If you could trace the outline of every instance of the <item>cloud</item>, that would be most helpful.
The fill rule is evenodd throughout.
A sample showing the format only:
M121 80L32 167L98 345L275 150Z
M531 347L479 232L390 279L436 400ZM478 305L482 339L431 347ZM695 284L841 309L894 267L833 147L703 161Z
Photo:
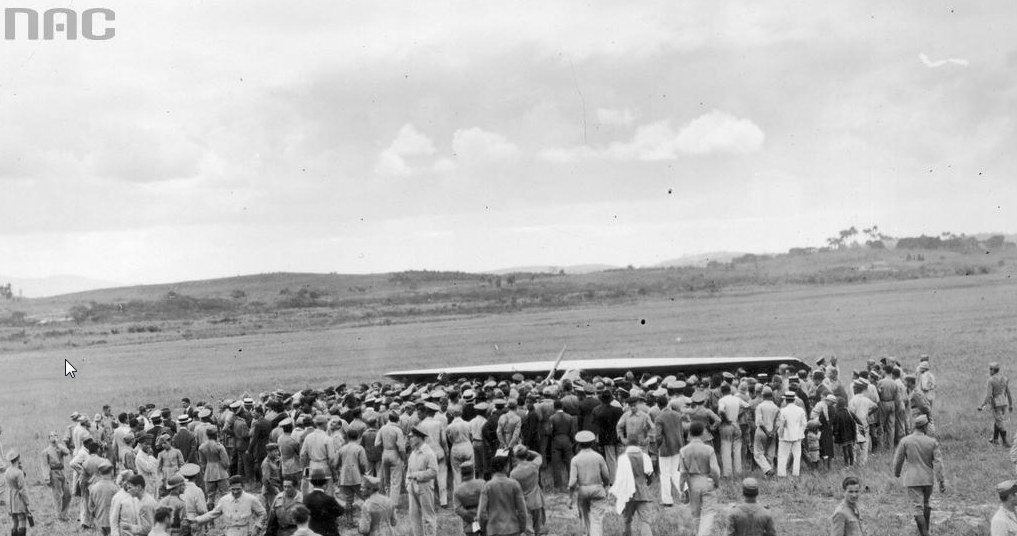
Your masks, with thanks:
M511 158L519 155L519 149L502 135L494 132L485 131L477 127L466 129L459 129L453 134L452 148L456 156L473 161L497 161Z
M676 159L680 155L735 154L747 154L759 151L765 139L765 133L749 119L739 118L723 111L715 110L694 119L687 124L676 130L668 119L637 127L631 139L627 141L615 141L605 147L597 148L583 145L569 148L552 148L541 151L538 156L544 160L557 163L571 163L594 158L604 158L620 161L659 161Z
M453 171L461 165L478 165L502 162L517 157L520 153L519 148L504 136L498 133L484 130L478 127L472 127L465 129L457 129L453 135L451 145L453 153L453 158L440 158L432 165L435 171L445 173Z
M759 151L765 139L765 133L749 119L739 119L725 112L715 110L693 120L679 132L675 141L677 149L682 153L700 155L712 153L746 154Z
M413 170L406 161L406 157L421 156L428 156L435 152L434 146L430 138L416 130L412 124L407 124L402 127L389 147L380 153L375 168L375 172L383 175L396 176L403 176L411 174Z
M967 59L951 58L933 61L928 58L924 53L920 53L918 56L921 62L929 68L937 68L950 63L966 67L970 64Z
M634 122L636 118L635 114L629 109L620 109L622 110L600 108L596 112L598 122L604 125L615 126L631 126Z

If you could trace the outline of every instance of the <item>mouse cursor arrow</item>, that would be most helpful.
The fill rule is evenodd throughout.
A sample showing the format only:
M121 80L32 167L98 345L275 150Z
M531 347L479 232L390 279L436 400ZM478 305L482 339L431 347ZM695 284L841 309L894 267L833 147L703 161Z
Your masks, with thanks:
M68 376L72 378L75 378L76 369L69 361L65 359L65 376Z

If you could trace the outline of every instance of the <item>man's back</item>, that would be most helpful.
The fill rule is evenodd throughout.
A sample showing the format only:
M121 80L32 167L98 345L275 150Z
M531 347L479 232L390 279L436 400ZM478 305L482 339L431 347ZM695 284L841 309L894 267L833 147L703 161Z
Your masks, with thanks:
M681 415L669 406L663 410L656 418L655 423L657 441L659 446L658 454L665 457L676 455L684 445L683 430L683 426Z
M526 507L521 486L516 480L506 477L502 474L496 474L492 479L486 483L481 495L481 506L479 514L486 518L486 529L485 533L489 536L519 534L526 528Z
M769 511L757 503L741 503L733 506L730 512L730 535L735 536L775 536L776 532L773 518Z
M543 496L539 487L540 471L540 459L539 455L535 461L518 461L515 467L510 474L510 478L516 480L520 485L527 505L527 509L534 510L543 507Z
M338 503L335 498L318 489L314 489L304 497L304 504L310 512L310 521L309 526L311 530L323 536L338 536L338 531L336 523L337 518L344 514L344 510Z
M902 478L902 486L932 486L937 478L941 479L942 471L939 445L937 440L922 433L914 433L907 436L900 441L894 456L894 475Z

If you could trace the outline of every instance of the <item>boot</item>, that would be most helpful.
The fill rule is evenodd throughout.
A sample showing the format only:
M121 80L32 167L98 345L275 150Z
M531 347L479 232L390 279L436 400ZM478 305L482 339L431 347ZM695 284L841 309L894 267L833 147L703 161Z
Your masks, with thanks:
M929 536L929 532L927 523L926 523L924 515L916 515L914 517L918 530L919 536Z
M1011 445L1008 440L1007 437L1007 431L1002 429L1001 428L1000 433L1001 441L1003 446L1006 447L1010 447Z
M992 444L998 444L998 440L1000 435L1000 430L998 426L994 425L993 432L993 437L991 441L989 442Z
M927 529L931 532L931 507L924 507L924 517Z

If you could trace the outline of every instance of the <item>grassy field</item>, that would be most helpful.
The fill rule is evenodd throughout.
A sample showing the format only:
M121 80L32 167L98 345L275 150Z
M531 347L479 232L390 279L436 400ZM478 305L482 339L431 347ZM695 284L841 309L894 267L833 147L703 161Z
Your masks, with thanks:
M487 315L423 318L397 324L305 330L296 322L292 330L189 340L166 334L162 340L84 347L67 346L0 355L0 423L4 448L23 451L30 482L40 482L39 455L49 430L63 429L72 410L93 414L106 402L121 410L146 402L171 406L182 396L208 400L279 387L290 389L377 380L390 369L551 359L566 342L569 358L607 358L745 355L792 355L811 360L820 355L838 355L844 372L861 367L867 357L898 356L912 371L920 353L930 353L940 389L937 416L946 461L948 492L935 495L934 534L987 534L986 521L996 506L993 484L1013 474L1004 451L986 444L991 434L991 416L974 412L984 394L987 362L1000 360L1006 373L1014 374L1013 350L1017 345L1017 285L1005 274L829 286L743 288L708 296L668 299L654 298L611 305ZM889 455L880 453L871 458L868 468L848 471L836 465L831 473L808 474L795 481L765 481L760 501L775 513L779 534L821 535L839 498L839 482L847 474L860 474L866 488L861 507L873 535L913 534L903 491L889 473ZM45 534L71 534L74 529L51 525L52 507L47 488L37 484L31 490ZM565 509L561 497L551 497L550 528L553 534L579 534L575 514ZM656 534L680 534L688 515L683 508L661 510L653 528ZM717 496L725 504L738 500L736 482L724 482ZM458 521L444 513L439 534L458 534ZM79 369L76 379L62 377L65 357ZM607 534L621 533L620 519L611 515Z

